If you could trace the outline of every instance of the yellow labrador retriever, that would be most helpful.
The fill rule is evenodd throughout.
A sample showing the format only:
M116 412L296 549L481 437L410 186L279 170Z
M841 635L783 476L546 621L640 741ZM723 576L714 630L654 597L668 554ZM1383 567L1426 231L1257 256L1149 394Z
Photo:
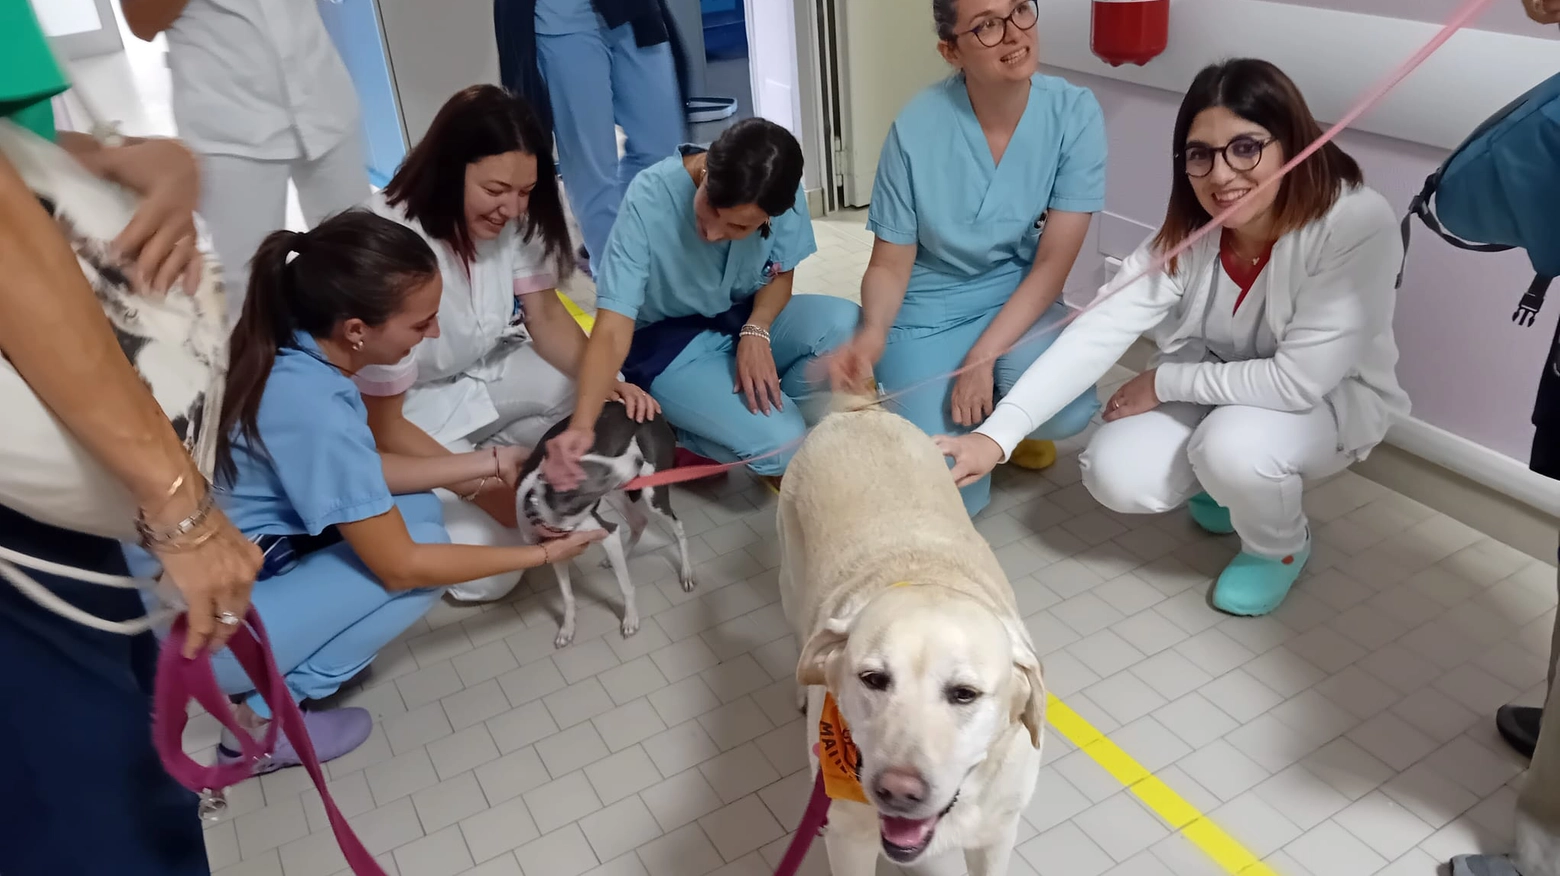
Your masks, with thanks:
M802 645L796 677L806 696L811 764L830 778L832 803L824 839L833 876L873 876L879 851L900 865L962 849L970 876L1005 876L1020 815L1032 797L1040 762L1045 696L1039 660L1017 610L1012 589L989 546L972 526L941 455L930 438L901 416L878 409L842 410L863 400L846 400L818 425L788 465L777 514L782 556L780 588L785 613Z

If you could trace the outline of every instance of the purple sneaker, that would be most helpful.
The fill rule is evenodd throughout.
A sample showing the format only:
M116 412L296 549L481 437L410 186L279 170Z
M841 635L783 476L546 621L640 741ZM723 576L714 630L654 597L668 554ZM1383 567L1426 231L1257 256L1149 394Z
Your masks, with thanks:
M325 763L348 754L364 743L372 732L373 718L367 710L353 706L324 711L303 713L304 724L321 763ZM270 758L256 765L253 774L258 776L289 767L301 765L302 761L295 748L284 733L278 735L276 749ZM242 760L242 754L225 738L218 746L218 763L225 766Z

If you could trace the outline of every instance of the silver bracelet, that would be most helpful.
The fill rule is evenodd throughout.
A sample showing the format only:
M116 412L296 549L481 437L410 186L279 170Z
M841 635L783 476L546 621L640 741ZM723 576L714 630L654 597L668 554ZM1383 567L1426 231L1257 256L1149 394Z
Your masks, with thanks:
M739 332L739 338L744 337L753 337L761 339L767 344L771 342L771 336L769 331L761 327L754 324L749 323L743 325Z

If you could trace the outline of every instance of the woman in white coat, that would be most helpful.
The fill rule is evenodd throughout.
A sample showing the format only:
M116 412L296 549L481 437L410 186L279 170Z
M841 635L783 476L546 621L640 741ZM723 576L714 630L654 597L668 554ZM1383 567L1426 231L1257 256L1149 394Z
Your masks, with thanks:
M534 448L549 427L568 416L575 406L574 382L587 337L555 293L560 281L572 267L572 253L549 143L527 102L495 85L476 85L460 91L448 100L384 191L368 200L372 211L417 230L436 252L444 284L436 332L426 338L397 366L367 367L356 375L380 451L429 456L500 444ZM492 545L517 543L515 488L502 480L496 472L463 495L439 490L453 543ZM516 574L460 584L448 591L453 599L479 602L503 597L519 582ZM647 393L620 381L611 392L639 419L659 409Z
M1125 287L1079 317L1033 365L975 434L938 439L961 482L977 479L1005 458L1019 441L1100 378L1144 332L1159 346L1153 366L1124 385L1111 399L1081 461L1086 486L1099 502L1120 513L1162 513L1188 503L1193 520L1210 532L1239 534L1243 548L1214 585L1213 604L1231 614L1259 616L1278 608L1308 560L1313 542L1301 504L1303 480L1333 474L1366 456L1410 405L1394 374L1398 354L1392 332L1396 276L1404 256L1395 213L1383 197L1365 186L1357 163L1330 143L1263 194L1250 192L1322 133L1300 93L1284 73L1265 61L1242 59L1208 67L1197 76L1183 102L1175 127L1172 192L1164 225L1123 264L1122 275L1129 278L1233 204L1241 204L1219 233L1209 234L1168 266Z

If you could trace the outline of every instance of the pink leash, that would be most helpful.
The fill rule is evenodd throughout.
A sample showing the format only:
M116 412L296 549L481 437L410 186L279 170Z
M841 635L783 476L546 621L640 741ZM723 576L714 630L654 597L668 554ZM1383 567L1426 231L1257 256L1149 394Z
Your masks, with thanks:
M237 724L228 699L217 684L207 653L188 660L182 656L187 633L187 618L182 614L176 618L160 652L154 697L153 740L166 769L181 785L202 795L203 806L218 798L224 789L250 778L254 766L266 760L274 750L279 729L293 745L320 794L336 840L355 876L386 876L383 870L363 845L334 802L299 709L273 659L270 643L257 613L251 608L247 615L247 627L241 626L227 645L274 714L261 742ZM243 760L228 766L202 766L183 751L183 732L188 722L187 704L192 697L240 740Z
M1380 81L1327 131L1283 166L1278 173L1258 185L1247 197L1270 188L1372 108L1407 76L1487 7L1493 0L1467 0L1432 39ZM1164 268L1175 258L1212 232L1241 207L1238 203L1228 208L1175 247L1157 256L1137 274L1127 279L1114 281L1089 304L1055 323L1026 335L1005 349L950 372L915 383L880 398L874 404L880 404L986 364L1053 331L1059 332L1070 323L1133 283ZM798 439L782 447L762 455L731 463L676 468L632 479L624 488L632 491L710 477L793 449L805 439Z

